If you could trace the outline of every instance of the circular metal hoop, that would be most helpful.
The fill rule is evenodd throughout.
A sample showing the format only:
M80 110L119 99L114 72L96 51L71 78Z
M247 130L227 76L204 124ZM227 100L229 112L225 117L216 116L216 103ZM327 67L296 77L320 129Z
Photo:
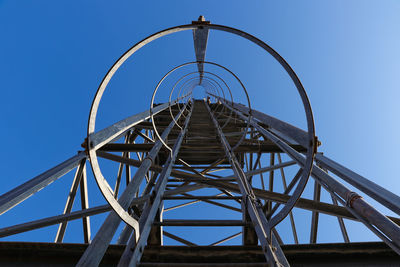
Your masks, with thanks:
M213 76L220 80L228 90L231 101L232 102L234 102L234 98L231 90L227 83L226 83L224 79L223 79L218 75L210 72L204 71L203 72L203 73L212 75ZM220 88L222 95L223 98L226 99L225 94L225 92L222 87L216 80L212 78L207 76L203 76L203 81L205 81L209 80L208 82L217 84L216 88ZM233 111L231 109L230 112L228 119L221 128L222 129L230 122ZM223 114L223 112L226 108L226 107L222 105L221 108L221 112L220 110L219 114L215 117L218 118ZM217 93L218 97L219 96L221 95ZM219 91L217 90L216 90L217 92ZM217 110L213 111L216 112L216 111Z
M165 79L175 71L185 66L191 65L193 64L197 64L197 62L187 62L175 67L166 73L160 80L154 90L153 93L151 100L150 109L150 114L151 120L153 127L153 129L156 135L162 144L170 151L172 151L172 147L171 149L162 139L159 133L155 124L154 115L152 111L154 107L154 100L158 90ZM246 96L247 101L249 109L250 111L251 109L251 105L249 96L247 90L244 85L238 77L238 76L233 73L232 71L225 67L219 64L213 62L205 61L201 63L213 65L223 69L232 75L240 84ZM250 117L247 122L246 129L240 139L235 146L231 147L233 152L241 143L243 141L250 126ZM176 124L180 127L177 123L174 118L175 125ZM171 101L170 103L169 107L170 105L171 107Z
M91 146L91 138L95 131L96 118L99 105L104 92L109 82L115 73L126 60L142 47L151 42L161 37L174 33L187 30L191 30L200 28L204 28L228 32L246 39L254 43L274 57L286 71L294 83L301 98L306 115L308 132L307 134L309 143L307 150L305 164L301 167L303 168L302 175L294 193L289 200L283 209L270 220L272 227L281 221L291 210L303 191L312 169L313 161L316 149L314 120L310 103L306 93L298 77L290 66L275 50L259 39L247 33L237 29L225 26L212 24L187 24L166 29L149 36L136 44L123 54L114 64L107 73L100 84L93 101L92 104L88 121L87 140L87 147L93 173L97 183L103 195L109 204L120 217L125 222L136 229L138 226L138 222L125 211L117 200L113 196L112 190L102 174L98 161L95 147Z
M223 99L226 99L225 94L225 92L222 87L216 80L212 78L207 76L203 76L203 81L209 82L211 84L217 85L216 88L221 90ZM230 96L231 102L234 102L233 96L229 86L227 84L221 77L213 73L205 71L203 71L203 74L209 74L214 76L222 82L228 90ZM198 70L197 72L192 72L185 75L180 78L176 83L177 84L182 79L191 74L199 74ZM171 90L169 98L169 102L171 102L172 96L172 94L175 88L175 84L174 86ZM217 115L217 118L221 116L223 112L224 109L227 109L222 105L221 109L220 114ZM231 118L230 116L227 121L225 123L221 128L223 129L229 122ZM181 91L183 87L183 84L179 91L178 96L178 98L181 94ZM217 95L221 96L218 92L220 91L216 90ZM234 112L230 110L230 114L229 116ZM170 113L172 118L172 116L171 109L170 107ZM179 125L176 126L180 127Z

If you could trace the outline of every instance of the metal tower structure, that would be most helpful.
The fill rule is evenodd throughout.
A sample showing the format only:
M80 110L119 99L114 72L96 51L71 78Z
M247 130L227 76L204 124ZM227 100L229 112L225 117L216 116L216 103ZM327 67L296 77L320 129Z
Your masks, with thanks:
M55 243L0 242L0 265L51 266L65 265L89 266L268 266L341 265L350 266L367 263L371 265L400 264L400 218L384 215L362 197L366 195L400 216L400 197L341 165L318 151L319 142L315 134L313 115L307 95L298 77L286 61L266 43L241 30L213 24L201 17L197 21L158 32L140 41L121 56L110 69L99 86L90 111L87 137L82 145L85 150L10 191L0 196L0 214L4 213L70 172L76 171L63 212L58 215L7 227L0 229L0 238L58 224ZM270 54L285 70L295 85L306 115L306 129L302 129L252 108L247 89L237 75L224 66L205 60L209 31L223 31L246 39ZM146 44L164 36L187 30L192 30L196 60L175 67L162 78L154 90L149 110L128 117L101 130L95 128L99 104L110 80L125 61ZM239 230L206 246L199 246L196 241L181 237L179 232L186 227L215 227ZM343 243L316 244L320 214L336 217ZM356 221L364 225L384 242L351 243L344 220ZM89 163L107 205L89 207L86 172ZM83 231L83 244L63 244L69 221L82 219ZM235 100L229 82L216 73L207 71L208 65L228 73L240 86L243 94L242 103ZM196 214L196 206L200 202L237 214L216 220L214 214ZM180 76L172 86L163 86L163 82L173 73L188 66L196 66L197 70ZM305 229L299 227L294 209L311 211L312 216ZM91 235L90 217L104 213L108 215L95 235ZM191 210L191 219L165 217L165 213L183 208ZM157 93L165 87L170 88L169 99L156 104ZM104 170L110 162L119 165L113 178ZM313 184L313 198L305 198L303 192L308 182ZM298 237L300 231L307 231L309 242L302 245ZM163 237L178 241L182 246L164 246ZM205 90L205 97L199 100L193 96L199 86ZM80 195L81 210L72 211L76 195ZM240 241L236 246L223 246L224 242L235 239ZM330 195L331 203L321 201L322 191ZM279 226L286 221L290 227L281 232ZM287 236L292 236L292 242L285 242Z

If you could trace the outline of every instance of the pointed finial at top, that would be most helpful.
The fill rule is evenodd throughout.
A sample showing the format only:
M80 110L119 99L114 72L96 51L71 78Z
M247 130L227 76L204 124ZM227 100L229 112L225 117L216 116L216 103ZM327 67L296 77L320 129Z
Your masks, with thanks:
M192 21L192 24L210 24L210 21L206 21L204 16L202 15L200 15L197 21Z

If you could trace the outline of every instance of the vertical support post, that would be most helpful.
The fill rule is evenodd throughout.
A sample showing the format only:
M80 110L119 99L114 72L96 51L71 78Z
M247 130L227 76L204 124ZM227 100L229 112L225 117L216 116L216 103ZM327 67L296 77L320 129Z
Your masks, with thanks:
M126 181L126 185L128 185L131 179L131 170L129 165L127 163L125 166L125 173ZM131 153L127 152L126 156L129 160L130 156L130 154Z
M310 237L310 242L311 244L315 244L317 240L317 233L319 217L319 213L317 211L313 211L312 214L311 224ZM313 200L317 202L321 201L320 200L321 190L321 186L315 179L314 184L314 189Z
M80 184L81 206L82 210L88 209L89 207L88 197L87 182L86 163L83 168L82 178L80 182ZM90 243L91 238L90 217L87 216L82 218L84 241L86 243Z
M251 222L251 219L249 215L245 201L241 201L242 211L242 219L245 224L242 228L242 242L244 246L253 245L257 245L258 243L258 238L257 234L254 229L255 228L247 225Z
M117 200L120 187L122 175L123 174L124 164L120 162L114 190L114 196ZM137 131L134 131L134 134L129 134L129 132L126 134L125 139L125 143L128 144L133 142L134 144L134 141L137 137L138 136ZM128 152L123 152L122 155L122 157L129 157ZM126 168L128 168L128 165L125 165Z
M149 235L149 237L147 243L149 245L156 246L160 246L163 244L162 239L163 234L162 231L162 226L160 225L153 225L151 228ZM163 205L161 205L161 206L157 212L155 217L154 222L160 222L162 221Z
M118 195L120 187L122 175L123 174L124 164L120 162L118 172L114 189L114 195L115 199L118 199ZM126 152L123 152L122 155L122 157L126 157Z
M261 185L263 190L265 190L265 186L263 174L261 171L259 175L260 177ZM264 201L264 206L268 205L267 204L267 202L265 199ZM261 164L260 160L258 164L259 168L261 168Z
M345 225L342 217L337 216L338 221L342 234L343 238L345 243L349 243L350 242ZM331 194L330 193L332 201L332 202L334 205L338 205L338 203L334 196Z
M128 225L125 225L117 241L117 245L118 244L126 245L129 240L130 236L131 236L134 229ZM157 172L153 172L153 175L152 175L150 180L149 181L146 185L142 193L142 197L148 195L152 188L155 183L156 177L157 179L158 174ZM139 211L140 210L143 210L143 204L142 204L138 206ZM157 160L156 163L157 165Z
M130 181L131 177L131 170L130 165L126 164L125 165L125 171L126 181L126 185L128 185ZM131 142L129 142L131 134L129 130L126 136L126 142L124 143L128 144ZM126 152L126 156L129 160L130 156L130 152Z
M272 192L273 192L274 176L274 170L271 170L269 174L269 191ZM272 166L274 165L275 153L270 153L270 166ZM269 213L271 210L272 205L271 201L268 201L267 210Z
M76 171L67 199L63 214L68 214L71 212L75 198L77 190L79 186L82 176L86 162L86 158L82 159ZM67 220L59 225L55 240L56 243L61 243L63 240L68 222Z
M257 157L255 162L252 168L252 170L255 170L257 167L259 165L262 153L258 152L260 153L257 153ZM250 182L251 184L252 182L253 175L250 175L248 179Z
M293 213L294 212L290 211L289 216L291 224L292 232L295 244L299 244L296 228ZM285 191L287 190L287 186L284 169L282 168L280 168L280 169L282 180L283 187ZM279 153L277 153L278 163L281 164L282 164L281 154Z
M342 235L345 242L345 243L349 243L350 242L349 239L346 228L342 217L337 216L337 218ZM334 205L338 206L338 202L332 193L330 193L331 198ZM321 164L317 163L318 167L319 167L327 174L328 174L328 170L320 165ZM317 183L316 179L315 181L314 179L315 183Z

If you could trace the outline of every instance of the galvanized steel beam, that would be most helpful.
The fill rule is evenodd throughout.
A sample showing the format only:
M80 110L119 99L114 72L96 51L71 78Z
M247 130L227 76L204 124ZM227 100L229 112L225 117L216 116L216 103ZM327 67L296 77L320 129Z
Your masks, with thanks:
M246 223L241 220L193 220L167 219L160 222L154 222L154 225L165 226L172 226L193 227L215 227L234 226L246 226L244 225L250 226L250 223Z
M102 206L94 207L86 210L82 210L65 214L45 218L29 222L11 226L2 228L0 230L0 237L4 237L33 230L57 224L68 221L79 219L84 217L98 214L106 212L111 210L111 207L108 205L104 205Z
M222 145L235 173L240 190L243 198L242 203L242 210L248 212L264 252L264 254L268 262L272 266L290 266L286 258L280 247L279 243L269 227L268 222L264 214L260 205L257 201L251 186L248 182L247 178L239 164L232 150L223 133L208 104L204 103L207 109L216 129Z
M289 216L291 224L292 232L295 244L297 244L299 243L297 233L294 218L292 210L289 214ZM285 190L287 190L287 186L284 169L282 168L280 169L282 181L284 191ZM279 164L282 164L282 161L280 153L278 153L277 156Z
M181 144L186 133L187 129L193 109L192 108L186 118L184 127L177 138L165 165L157 180L156 184L151 194L150 201L146 202L139 220L139 226L140 235L138 240L132 237L128 243L120 260L118 266L136 266L140 260L144 247L146 244L150 230L157 212L161 203L167 182L179 151Z
M78 266L97 266L99 264L121 221L120 216L115 212L110 213L103 224L90 245L82 256L77 265ZM154 145L153 149L149 153L146 159L142 161L131 182L127 187L118 201L118 202L122 209L127 210L130 206L140 185L162 146L162 143L159 139ZM175 123L172 121L167 129L165 129L161 137L164 141L168 136ZM139 225L138 224L135 232L137 238L139 234ZM183 110L176 116L178 120L183 112Z
M357 193L353 192L325 172L314 164L312 171L312 176L323 186L339 200L343 203L348 210L350 212L393 249L400 255L400 227L387 217L382 214L370 205L360 196ZM267 130L260 126L251 118L249 123L267 138L279 145L284 144L281 139ZM305 157L288 146L285 148L282 147L292 159L296 160L300 166L305 164ZM242 119L246 120L248 118L239 111L235 110L235 111Z
M206 53L208 36L209 30L208 28L199 27L192 30L193 32L193 37L195 53L197 64L199 75L199 85L203 84L202 83L203 78L204 74L204 64ZM199 21L194 21L193 24L209 24L209 22L206 22L203 16L200 16L198 20Z
M172 239L181 243L190 247L193 247L198 246L196 244L182 238L175 235L164 230L163 233L163 235Z
M88 196L87 179L86 166L85 164L83 171L82 177L80 182L80 186L81 206L82 210L90 209L89 208L89 201ZM82 218L83 233L85 243L90 243L91 239L91 235L90 220L89 216L86 216Z
M298 128L290 124L268 115L254 109L249 110L249 108L241 104L235 103L225 99L219 98L221 101L226 103L233 107L234 109L239 111L247 115L251 112L251 116L267 126L276 130L289 137L305 148L309 146L307 134L304 130Z
M151 114L157 114L164 110L165 110L169 107L170 103L164 103L153 108L151 111L149 110L133 115L118 122L108 127L97 132L93 133L89 135L89 148L96 150L105 144L110 142L118 138L125 133L125 132L141 122L142 122L150 118ZM170 104L172 105L176 104L180 99L175 100Z
M0 215L18 204L50 184L70 171L79 165L82 160L86 158L86 154L84 152L80 152L75 156L74 156L60 164L28 181L23 184L0 196Z
M78 188L81 182L81 180L83 176L84 168L86 163L86 159L83 159L80 164L76 171L67 199L63 214L68 214L71 212L72 208ZM64 237L68 221L65 221L59 225L55 240L56 244L62 242Z
M335 174L339 177L371 197L394 212L400 215L400 197L394 194L388 190L382 187L360 175L343 166L320 153L317 153L315 157L315 161L328 170Z
M310 239L310 243L316 243L317 241L318 224L319 220L319 214L317 211L313 211L312 214L311 222ZM313 197L314 201L319 202L320 202L321 189L321 185L316 181L314 181L314 190Z

